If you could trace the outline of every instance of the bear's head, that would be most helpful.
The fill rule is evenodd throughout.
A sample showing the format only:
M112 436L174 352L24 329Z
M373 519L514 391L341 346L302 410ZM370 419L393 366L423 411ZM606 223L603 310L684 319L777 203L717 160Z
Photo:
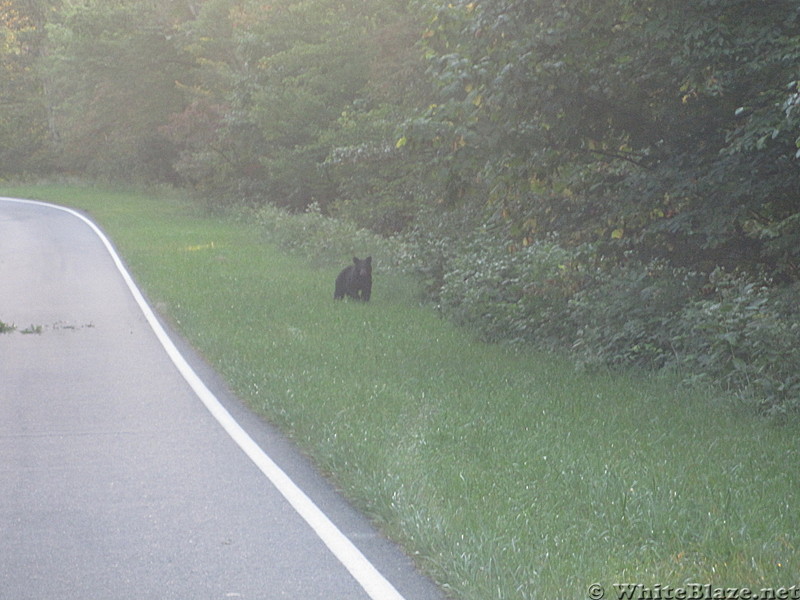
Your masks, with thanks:
M362 260L356 257L353 258L354 266L354 271L353 273L355 278L360 281L364 281L371 278L372 257L368 256L367 258Z

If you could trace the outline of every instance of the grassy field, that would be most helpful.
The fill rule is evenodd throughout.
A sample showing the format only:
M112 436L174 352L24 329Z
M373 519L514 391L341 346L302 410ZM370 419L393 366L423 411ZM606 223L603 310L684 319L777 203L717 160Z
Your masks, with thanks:
M691 582L716 586L774 587L800 585L800 440L796 426L776 427L727 403L684 391L668 379L576 373L572 363L558 357L479 343L416 303L414 288L401 276L375 268L373 298L369 305L331 300L337 268L322 268L278 251L256 227L204 215L188 203L168 195L42 186L0 190L1 194L42 198L88 211L108 232L154 303L224 375L239 394L303 446L336 483L454 597L477 600L516 598L587 598L590 583L602 583L611 599L617 582L680 586Z

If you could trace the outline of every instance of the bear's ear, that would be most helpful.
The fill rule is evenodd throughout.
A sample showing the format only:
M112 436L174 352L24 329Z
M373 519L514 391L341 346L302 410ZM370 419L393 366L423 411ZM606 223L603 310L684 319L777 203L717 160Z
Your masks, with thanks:
M369 256L365 259L365 263L368 263L366 264L371 265L372 258L373 257Z
M354 264L358 265L360 261L359 260L358 258L354 256L353 259Z

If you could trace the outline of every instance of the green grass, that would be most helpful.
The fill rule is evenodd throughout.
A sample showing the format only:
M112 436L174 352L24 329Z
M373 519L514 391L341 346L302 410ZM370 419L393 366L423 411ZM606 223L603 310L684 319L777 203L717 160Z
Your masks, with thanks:
M570 360L479 343L417 304L410 282L376 266L373 299L368 305L331 300L337 268L317 268L266 243L256 227L204 215L177 197L107 191L90 188L8 188L3 194L48 199L89 211L109 233L152 300L210 360L243 398L298 441L346 493L455 597L479 600L510 598L585 598L590 583L631 582L679 586L688 582L752 588L790 586L800 583L800 443L795 426L775 427L731 404L684 391L670 379L576 373Z

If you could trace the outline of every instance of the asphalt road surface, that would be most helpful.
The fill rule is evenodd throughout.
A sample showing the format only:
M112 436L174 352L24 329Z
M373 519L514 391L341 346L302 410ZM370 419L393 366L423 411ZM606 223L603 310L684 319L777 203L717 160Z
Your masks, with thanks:
M337 495L287 441L243 407L212 370L154 316L103 234L79 214L41 204L0 199L0 321L16 325L16 331L0 334L0 600L213 599L441 599L438 589L414 569L410 560Z

